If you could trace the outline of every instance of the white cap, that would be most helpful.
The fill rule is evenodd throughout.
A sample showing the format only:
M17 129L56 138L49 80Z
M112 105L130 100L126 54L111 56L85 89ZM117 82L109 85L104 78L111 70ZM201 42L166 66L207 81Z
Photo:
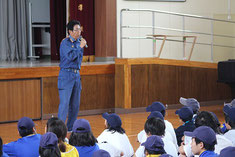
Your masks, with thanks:
M200 105L198 101L196 99L192 98L188 98L188 99L182 97L181 96L179 101L182 105L187 106L191 108L192 108L193 111L198 111L200 109Z
M235 107L235 99L234 99L229 103L224 103L224 106L227 105L231 107Z

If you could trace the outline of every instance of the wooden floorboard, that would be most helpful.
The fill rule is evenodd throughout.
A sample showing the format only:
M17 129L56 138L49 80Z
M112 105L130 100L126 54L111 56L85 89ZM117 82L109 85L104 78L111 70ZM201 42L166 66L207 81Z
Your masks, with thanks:
M144 124L149 113L143 112L139 113L123 114L120 114L121 120L122 118L123 127L126 131L127 134L134 149L135 151L138 147L140 143L137 143L137 134L143 129L144 125ZM6 124L0 124L0 135L2 138L4 143L10 142L15 140L19 138L19 137L17 129L17 123L8 123ZM94 136L97 137L104 129L104 120L101 115L94 115L90 116L82 116L77 118L84 118L88 120L90 122ZM201 107L201 111L210 111L215 112L222 124L224 122L224 118L222 108L223 110L223 106L222 104L220 105L215 105L211 106ZM171 122L175 128L179 126L180 122L178 118L175 114L175 110L168 110L165 119ZM38 120L34 122L37 124L36 125L37 133L43 134L45 131L45 125L47 120Z

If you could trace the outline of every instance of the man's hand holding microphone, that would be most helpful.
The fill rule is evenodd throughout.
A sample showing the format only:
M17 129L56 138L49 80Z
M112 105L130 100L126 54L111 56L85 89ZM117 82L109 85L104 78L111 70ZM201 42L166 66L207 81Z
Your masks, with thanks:
M88 47L87 44L86 40L81 36L79 37L80 43L80 47L83 48L83 47L87 48Z

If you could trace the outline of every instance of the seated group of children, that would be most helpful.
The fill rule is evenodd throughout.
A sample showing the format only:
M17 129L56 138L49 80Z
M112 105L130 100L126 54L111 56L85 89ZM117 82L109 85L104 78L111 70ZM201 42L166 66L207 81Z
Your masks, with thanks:
M184 106L176 111L175 113L183 123L183 124L174 130L171 123L164 119L166 112L165 106L160 102L155 102L151 105L146 108L146 112L151 112L145 124L145 129L138 134L138 141L140 142L140 146L137 150L135 154L138 157L142 157L146 156L146 150L148 153L148 150L144 143L148 141L148 138L153 138L160 139L156 137L151 137L154 135L161 137L163 144L164 151L170 156L177 157L191 157L195 156L204 157L231 157L235 156L235 100L228 104L225 104L223 111L225 116L225 123L221 126L219 121L217 117L213 112L205 111L199 111L200 107L199 103L196 99L192 98L186 99L181 97L179 101ZM149 151L150 156L160 154L159 152L155 152ZM152 147L160 148L159 146L153 144Z
M56 117L53 117L48 120L45 129L45 134L43 135L37 134L35 130L35 125L33 121L29 117L24 117L19 120L17 124L19 133L22 138L21 138L16 141L8 143L3 145L2 150L0 156L6 157L10 156L19 157L77 157L102 157L119 156L123 156L128 157L133 156L134 152L133 148L123 128L121 118L115 113L111 114L105 113L102 115L105 120L106 129L99 135L97 140L93 135L89 121L85 119L78 119L74 122L71 135L70 135L69 139L66 138L67 134L67 128L64 122Z
M23 137L15 141L3 145L2 151L0 151L0 156L6 157L10 156L21 157L79 157L115 157L119 156L130 157L134 156L139 157L179 157L191 157L195 156L204 157L235 157L235 100L224 106L225 123L220 128L220 123L217 117L213 112L205 111L199 111L200 105L196 99L192 98L187 99L183 98L180 98L180 103L184 106L175 112L184 123L176 129L174 129L173 125L164 118L166 114L166 107L160 102L155 102L146 108L146 111L150 113L145 123L144 128L137 136L140 145L135 153L122 125L121 117L114 113L110 114L106 113L101 114L105 120L106 129L96 138L93 135L89 122L85 119L77 119L74 123L70 137L67 140L67 128L63 121L55 117L50 118L47 122L44 135L37 134L35 130L35 125L31 118L24 117L19 120L17 125L20 136ZM0 140L0 144L2 145L2 140Z

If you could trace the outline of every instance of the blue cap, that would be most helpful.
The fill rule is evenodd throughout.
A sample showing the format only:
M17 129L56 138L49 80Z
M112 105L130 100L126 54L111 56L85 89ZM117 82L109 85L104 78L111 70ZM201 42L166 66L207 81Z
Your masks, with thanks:
M159 118L163 120L164 120L164 118L162 114L158 111L155 111L151 112L149 116L146 118L149 119L153 117Z
M233 107L229 105L225 105L223 109L224 113L229 117L231 121L235 122L235 107Z
M18 125L18 130L21 130L21 127L23 127L30 130L31 129L35 126L35 125L32 119L27 117L22 117L18 122L17 127Z
M220 153L219 157L235 157L235 147L229 146L231 147L227 147L221 150Z
M151 135L153 136L149 136L146 141L147 142L145 142L140 145L145 147L145 149L153 151L160 151L164 150L164 144L160 136L155 135Z
M105 120L106 119L109 125L114 128L121 127L122 123L121 118L115 113L109 114L106 112L107 113L103 113L102 116Z
M215 132L209 127L207 126L201 126L197 128L192 132L185 131L184 134L185 135L191 137L196 138L200 140L205 143L212 145L213 143L217 143L216 136Z
M96 151L95 151L92 156L93 157L111 157L109 153L107 151L100 149Z
M89 132L91 131L91 127L90 126L89 121L88 121L85 119L77 119L74 123L73 125L72 132L78 133L82 133ZM82 129L77 129L80 128Z
M180 115L178 116L182 119L188 119L188 118L193 116L193 110L189 107L185 106L180 109L176 110L175 114Z
M200 109L200 105L198 101L196 99L192 98L188 98L188 99L182 97L181 96L179 101L182 105L187 106L191 108L192 108L193 111L198 111Z
M146 108L147 113L148 112L159 111L160 112L165 111L165 107L161 102L155 101L157 102L154 102Z
M57 134L55 134L52 132L47 132L47 133L41 136L40 141L40 147L49 149L52 148L56 148L58 143L58 139L56 135Z
M163 154L158 157L174 157L171 155L167 154Z

